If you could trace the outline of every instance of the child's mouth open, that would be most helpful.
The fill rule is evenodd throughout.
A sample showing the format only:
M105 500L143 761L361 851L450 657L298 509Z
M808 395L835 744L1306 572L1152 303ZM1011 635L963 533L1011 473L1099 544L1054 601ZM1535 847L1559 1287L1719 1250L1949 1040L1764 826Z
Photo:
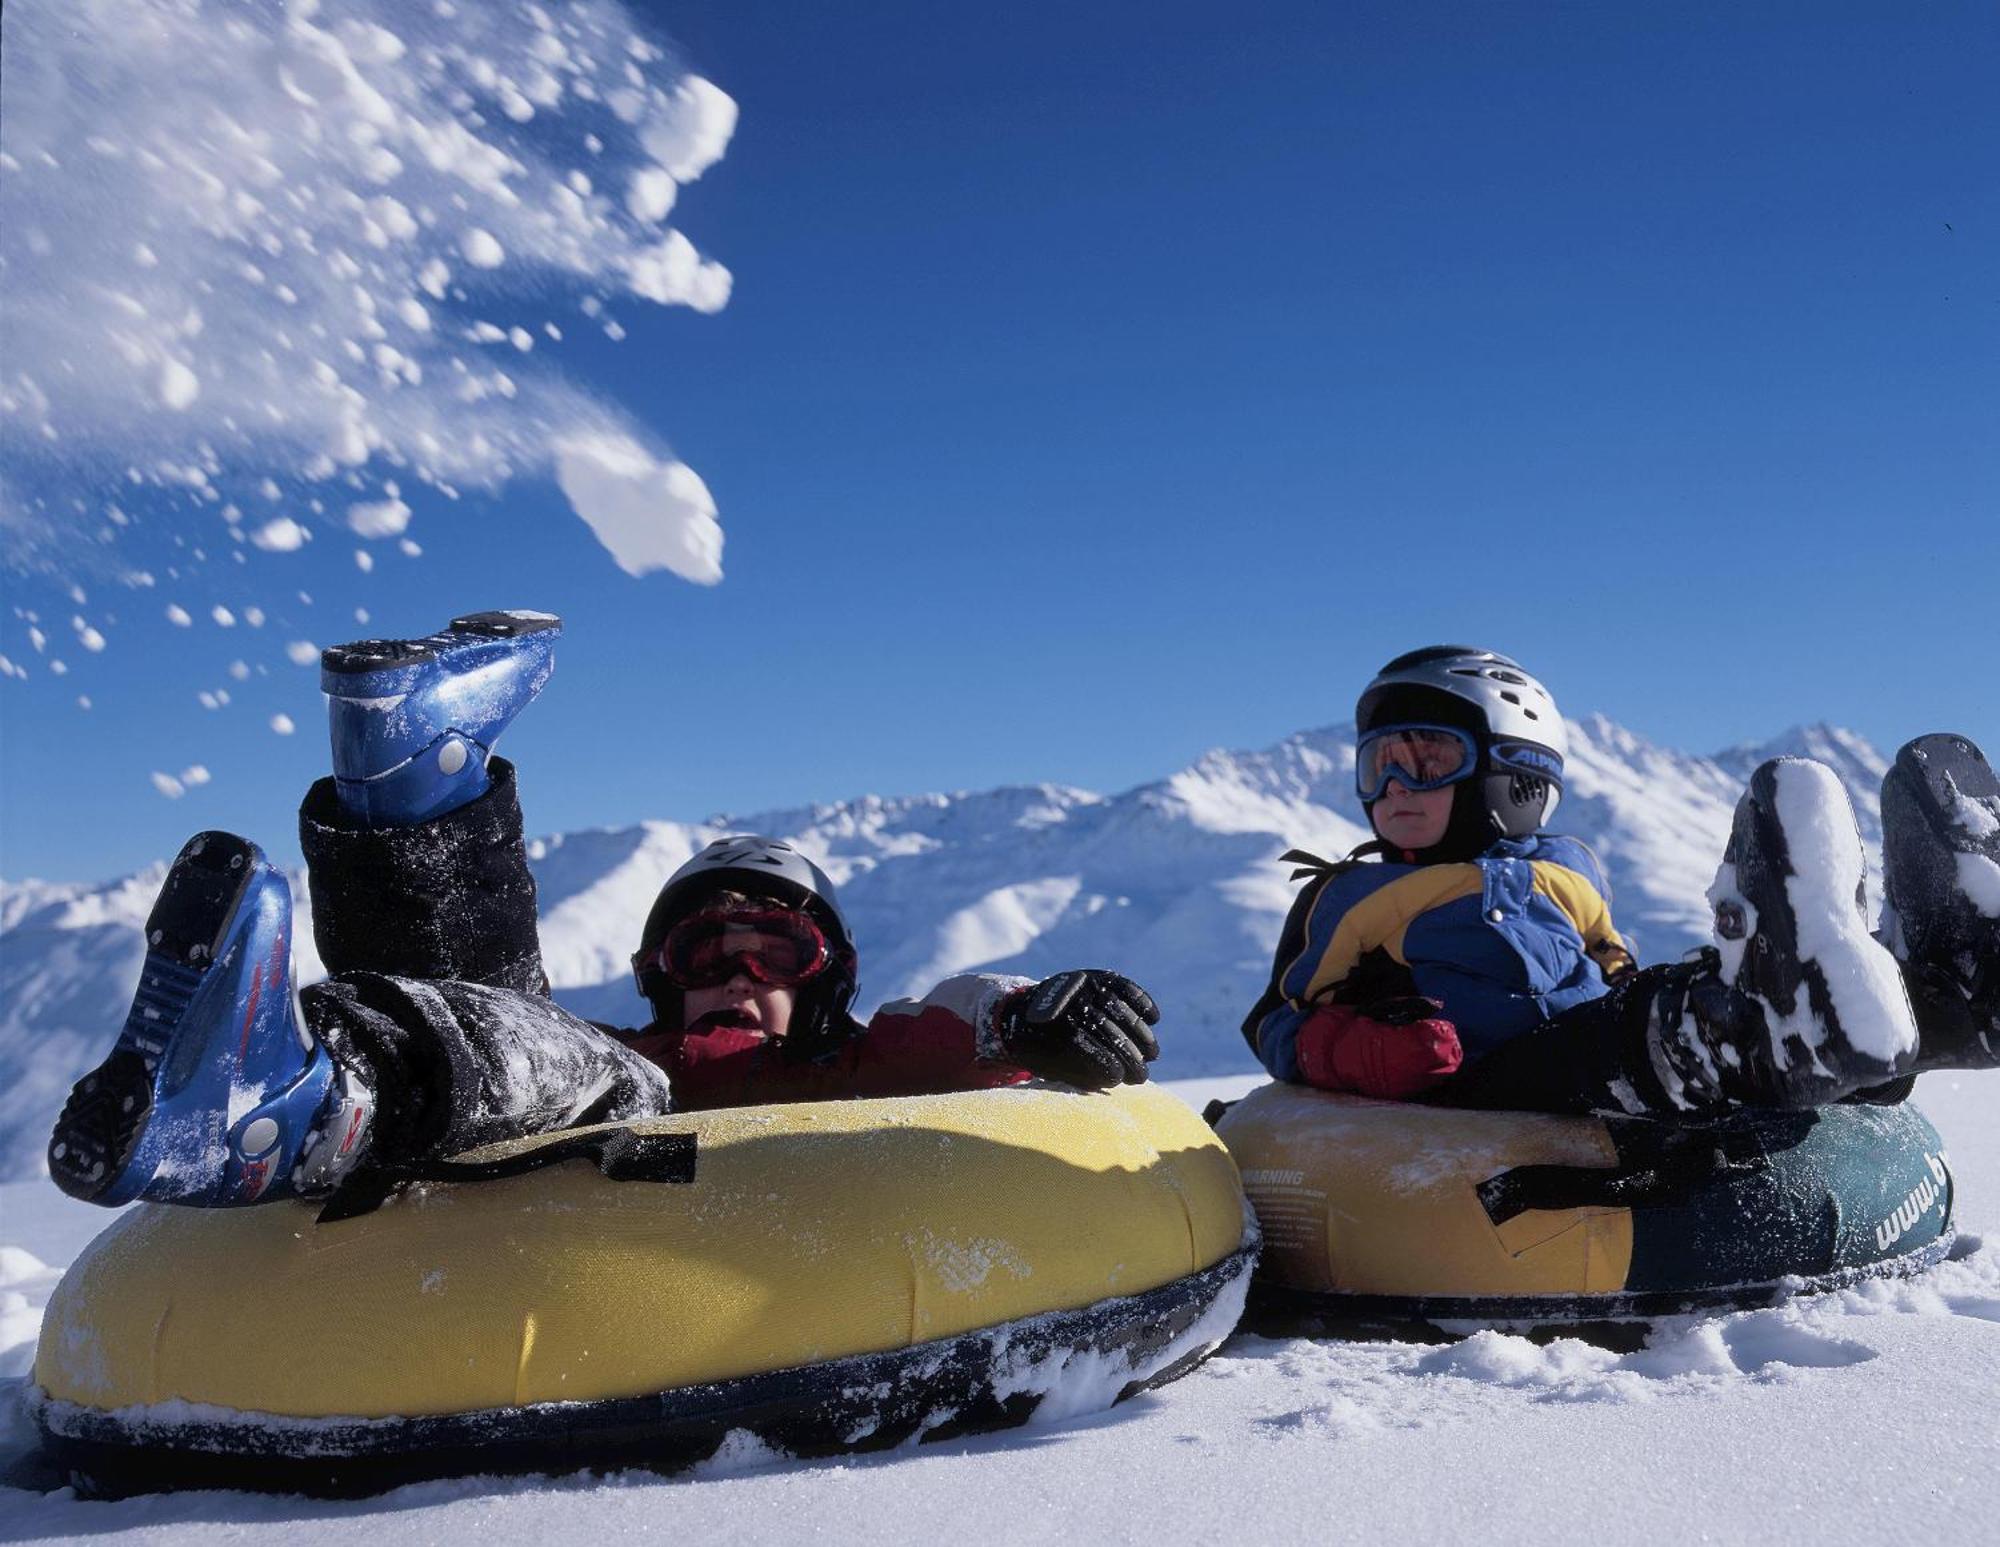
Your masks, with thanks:
M726 1028L758 1031L762 1030L762 1023L753 1002L741 1005L720 1007L701 1016L689 1027L690 1032L699 1032Z

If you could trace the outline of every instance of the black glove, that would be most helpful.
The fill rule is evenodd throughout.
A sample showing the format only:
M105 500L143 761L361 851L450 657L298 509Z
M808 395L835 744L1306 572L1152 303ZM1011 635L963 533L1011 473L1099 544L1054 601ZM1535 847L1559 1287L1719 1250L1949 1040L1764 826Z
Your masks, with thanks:
M1049 977L1018 995L1002 1011L1001 1038L1010 1056L1035 1075L1094 1090L1125 1083L1143 1083L1147 1076L1146 1063L1158 1056L1158 1044L1150 1028L1159 1020L1158 1008L1146 992L1124 976L1105 970L1073 970Z

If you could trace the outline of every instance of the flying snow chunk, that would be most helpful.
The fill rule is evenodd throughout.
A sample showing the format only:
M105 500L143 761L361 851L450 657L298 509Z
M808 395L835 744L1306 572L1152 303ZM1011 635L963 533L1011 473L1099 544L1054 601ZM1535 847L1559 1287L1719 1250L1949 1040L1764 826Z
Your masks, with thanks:
M183 770L179 776L179 782L186 788L193 788L208 784L211 780L211 774L204 765L193 765Z
M295 665L302 666L314 665L318 663L320 655L319 647L308 641L296 640L288 643L286 647L287 658Z
M251 534L250 541L258 549L273 552L296 552L310 537L309 531L290 517L278 517L260 527Z
M505 261L505 251L497 239L489 232L481 228L472 228L465 233L461 240L460 250L463 257L475 267L488 269L497 268Z
M694 181L723 156L738 121L738 105L728 94L704 78L690 75L675 86L667 110L653 118L640 133L641 142L674 180L681 183Z
M385 538L399 535L407 528L412 514L411 507L396 497L383 501L358 503L349 507L348 524L355 533L366 538Z
M372 571L375 563L373 556L366 550L357 549L353 556L356 567L364 574Z
M648 166L635 173L628 187L627 208L636 219L655 224L663 220L672 209L677 198L678 186L671 174L664 167Z
M570 437L556 446L556 479L572 505L623 570L635 577L663 567L690 581L711 585L720 581L723 536L711 493L696 472L677 460L657 460L633 439L617 432L599 432Z
M169 799L180 799L185 793L185 788L181 781L171 775L158 771L152 771L149 777L156 790L163 796Z
M287 715L281 712L273 715L269 722L271 730L278 735L285 736L293 734L295 727L293 720Z
M218 604L211 609L211 617L218 626L226 628L234 626L236 619L231 610L225 606Z
M634 294L661 304L682 304L702 313L715 313L725 306L731 294L732 278L728 269L719 263L702 259L690 241L680 232L672 229L656 246L638 251L624 261L628 286Z
M169 358L162 366L158 387L159 398L163 405L174 410L186 410L200 394L200 380L196 373L183 362Z
M176 604L169 604L165 610L165 615L172 624L179 627L190 627L192 622L192 617L185 609Z
M439 487L494 487L550 469L559 447L622 421L614 408L531 359L517 377L466 373L459 308L483 305L494 286L716 309L729 297L730 275L669 229L679 185L700 177L726 152L738 118L734 100L645 41L623 0L476 6L461 0L294 0L290 5L216 5L204 0L95 0L83 5L7 6L7 141L0 160L10 221L0 216L0 326L17 414L0 411L0 460L12 464L21 445L63 460L56 473L124 467L132 481L219 503L222 487L256 490L279 506L233 531L246 561L254 533L284 541L277 475L323 483L379 459ZM52 516L51 528L129 524L101 506ZM122 238L95 240L105 210L118 210ZM524 354L541 329L507 334ZM409 21L407 42L373 19ZM579 171L578 144L599 162ZM38 68L14 72L14 53Z

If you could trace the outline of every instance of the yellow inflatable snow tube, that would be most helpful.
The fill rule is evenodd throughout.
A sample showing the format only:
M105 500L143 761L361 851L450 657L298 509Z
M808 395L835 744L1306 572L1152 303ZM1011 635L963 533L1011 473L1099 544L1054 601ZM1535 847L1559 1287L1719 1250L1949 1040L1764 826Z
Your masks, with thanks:
M1185 1104L1149 1085L1101 1094L1022 1088L923 1097L761 1107L648 1119L623 1126L640 1135L692 1135L692 1174L676 1182L612 1181L582 1160L470 1185L422 1186L361 1217L323 1224L307 1203L219 1211L140 1205L104 1233L67 1273L47 1309L34 1375L45 1435L100 1444L210 1444L177 1431L190 1409L291 1419L394 1420L610 1403L920 1347L1053 1314L1130 1303L1203 1278L1239 1308L1255 1240L1234 1164L1216 1135ZM561 1140L554 1135L478 1152L487 1161Z
M1951 1246L1953 1186L1938 1134L1913 1106L1842 1105L1811 1112L1742 1112L1726 1120L1690 1127L1610 1117L1467 1110L1370 1100L1281 1083L1260 1087L1219 1115L1216 1128L1233 1153L1265 1234L1257 1297L1263 1311L1303 1312L1344 1323L1541 1324L1640 1319L1685 1311L1766 1303L1802 1289L1834 1287L1872 1276L1922 1271Z

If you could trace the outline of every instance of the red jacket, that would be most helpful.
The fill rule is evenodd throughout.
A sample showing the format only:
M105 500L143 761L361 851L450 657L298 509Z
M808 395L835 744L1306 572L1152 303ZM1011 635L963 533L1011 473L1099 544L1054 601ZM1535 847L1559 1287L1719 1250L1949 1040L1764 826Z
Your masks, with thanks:
M676 1110L778 1103L908 1095L991 1088L1022 1083L1030 1073L1003 1058L993 1017L1003 1001L1030 980L969 973L943 981L921 1000L904 999L885 1004L858 1033L816 1060L787 1060L780 1046L756 1031L727 1026L695 1034L655 1023L641 1031L618 1034L633 1049L665 1069L670 1076Z

